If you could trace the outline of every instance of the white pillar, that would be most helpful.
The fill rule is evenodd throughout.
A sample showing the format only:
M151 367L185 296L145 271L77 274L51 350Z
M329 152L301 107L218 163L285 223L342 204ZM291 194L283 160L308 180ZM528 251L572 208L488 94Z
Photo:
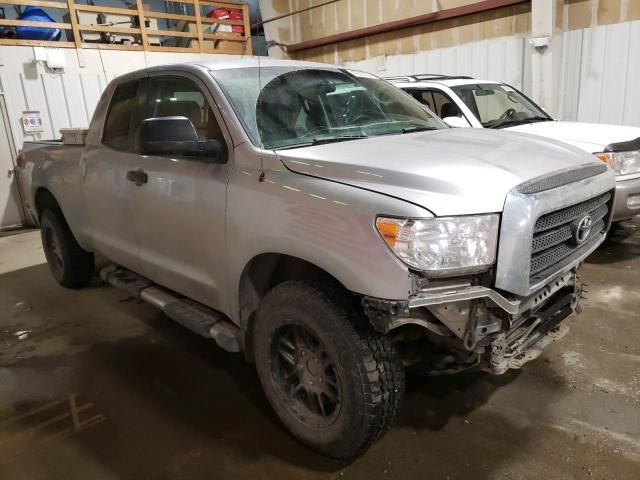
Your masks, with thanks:
M293 21L297 16L293 16L270 22L264 25L264 31L267 44L268 56L276 58L287 58L288 56L284 50L279 46L269 42L296 43L291 40L296 32ZM285 11L280 11L275 8L273 0L259 0L259 4L262 20L270 19L291 12L292 1L289 2L289 10ZM289 32L289 38L281 39L279 28Z
M554 85L554 67L552 43L555 27L556 4L557 0L532 0L531 7L531 37L529 41L532 47L531 72L532 99L541 105L551 115L555 114L556 107L555 103L556 85Z

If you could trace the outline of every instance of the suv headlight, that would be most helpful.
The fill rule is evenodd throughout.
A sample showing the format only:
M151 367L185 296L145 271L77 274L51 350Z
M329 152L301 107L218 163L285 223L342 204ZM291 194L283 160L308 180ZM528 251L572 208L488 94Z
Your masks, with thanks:
M498 236L499 214L421 219L403 219L378 217L376 221L377 230L396 256L408 265L418 270L425 271L430 276L445 276L479 272L487 270L494 263Z
M619 175L625 175L640 172L640 151L617 152L606 152L594 154L597 158L607 164Z

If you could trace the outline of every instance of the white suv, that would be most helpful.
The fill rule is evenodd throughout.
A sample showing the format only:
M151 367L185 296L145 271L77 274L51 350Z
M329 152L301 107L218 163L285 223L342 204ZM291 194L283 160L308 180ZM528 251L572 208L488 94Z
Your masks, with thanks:
M411 95L439 116L451 127L466 127L503 129L538 135L568 143L595 155L602 161L609 164L617 175L616 200L614 210L614 221L629 219L640 212L640 128L624 126L558 121L549 116L544 110L516 89L504 83L475 79L465 76L450 76L434 74L389 77L385 79Z

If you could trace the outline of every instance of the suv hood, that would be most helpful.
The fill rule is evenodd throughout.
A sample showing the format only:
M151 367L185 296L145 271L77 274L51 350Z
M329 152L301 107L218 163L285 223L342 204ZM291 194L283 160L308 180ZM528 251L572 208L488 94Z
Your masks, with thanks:
M438 216L501 212L508 192L516 186L528 180L554 172L591 163L600 164L593 156L566 144L520 133L474 129L446 129L437 131L374 137L367 139L276 151L277 155L289 170L370 190L405 200L425 208Z
M566 142L590 153L596 153L604 151L605 146L611 143L626 142L640 137L640 128L625 126L590 123L585 123L558 121L550 121L546 122L539 122L511 127L507 127L503 130L515 131L525 133L538 135L549 138Z

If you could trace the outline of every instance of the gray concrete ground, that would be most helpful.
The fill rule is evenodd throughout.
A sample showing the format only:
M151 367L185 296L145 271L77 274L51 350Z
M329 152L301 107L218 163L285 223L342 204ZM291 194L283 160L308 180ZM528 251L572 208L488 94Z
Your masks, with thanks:
M326 479L417 478L444 479L639 479L640 471L640 222L617 231L611 240L589 259L582 273L590 288L583 315L570 320L571 332L523 370L497 377L476 373L436 379L411 378L397 425L362 457L351 463L329 461L301 447L279 425L261 392L255 372L239 355L229 354L180 327L148 305L133 300L122 292L100 284L80 291L64 290L53 281L40 253L38 232L0 238L0 479L194 479L205 478Z

